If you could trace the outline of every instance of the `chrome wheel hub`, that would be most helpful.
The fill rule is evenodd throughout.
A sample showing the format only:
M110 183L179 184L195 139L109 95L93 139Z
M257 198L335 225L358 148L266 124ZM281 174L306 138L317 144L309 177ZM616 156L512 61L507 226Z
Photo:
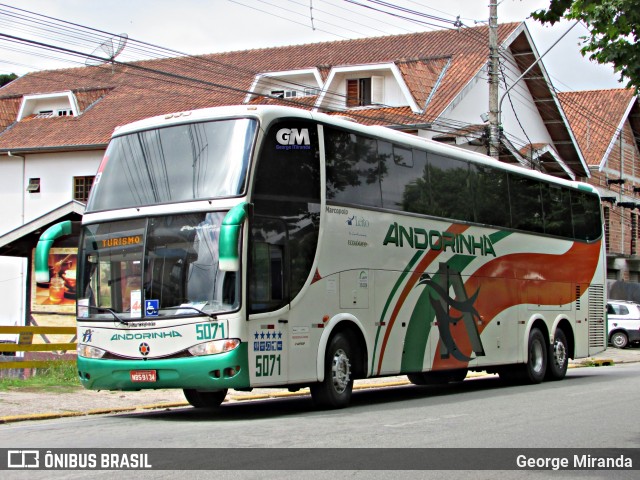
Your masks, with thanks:
M342 349L338 349L334 355L332 365L332 381L336 392L340 394L346 390L350 381L350 363L347 354Z
M557 366L562 368L567 360L567 354L566 349L564 343L559 341L554 341L554 360Z
M531 362L534 372L541 372L543 367L543 345L537 341L533 343L531 350Z

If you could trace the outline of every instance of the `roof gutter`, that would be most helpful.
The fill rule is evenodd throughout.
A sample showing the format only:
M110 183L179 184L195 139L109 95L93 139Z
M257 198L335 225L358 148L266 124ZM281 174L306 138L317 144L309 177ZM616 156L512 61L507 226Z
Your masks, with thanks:
M0 148L0 154L5 154L11 156L19 156L25 154L45 153L56 152L82 151L87 150L97 150L106 149L109 143L102 143L100 144L70 145L43 147L6 148Z

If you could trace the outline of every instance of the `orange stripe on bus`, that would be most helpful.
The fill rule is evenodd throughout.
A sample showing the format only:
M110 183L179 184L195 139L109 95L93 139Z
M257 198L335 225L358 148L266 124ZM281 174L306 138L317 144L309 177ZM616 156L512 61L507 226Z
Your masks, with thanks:
M388 339L398 314L404 303L409 293L426 269L442 252L441 250L430 250L418 264L405 285L393 310L388 323L380 350L377 373L380 374L383 359ZM445 231L456 234L460 234L470 227L466 225L455 224Z
M465 284L466 290L474 292L480 288L475 306L482 320L482 324L478 326L479 334L501 312L510 307L517 304L563 305L575 301L575 291L571 288L558 288L558 284L590 284L597 268L600 256L601 243L586 244L575 242L567 252L561 255L524 253L505 255L482 266L473 274ZM472 351L463 321L451 329L453 338L461 353L469 357ZM451 357L442 359L440 355L440 342L432 360L434 369L459 368L467 365ZM452 310L451 315L455 317L459 313Z

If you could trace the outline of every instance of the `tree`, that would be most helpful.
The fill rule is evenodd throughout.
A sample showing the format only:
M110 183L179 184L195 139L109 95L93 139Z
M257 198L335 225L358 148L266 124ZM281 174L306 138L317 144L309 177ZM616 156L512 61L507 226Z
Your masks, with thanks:
M12 81L17 78L17 74L11 73L13 74L0 74L0 87L4 86Z
M637 93L640 89L640 45L638 45L638 29L640 29L640 0L550 0L549 9L536 11L532 13L533 18L543 23L553 24L563 19L581 21L585 23L590 34L582 38L583 42L581 50L582 55L601 64L612 64L615 71L619 73L621 81L626 81L628 88L634 87Z

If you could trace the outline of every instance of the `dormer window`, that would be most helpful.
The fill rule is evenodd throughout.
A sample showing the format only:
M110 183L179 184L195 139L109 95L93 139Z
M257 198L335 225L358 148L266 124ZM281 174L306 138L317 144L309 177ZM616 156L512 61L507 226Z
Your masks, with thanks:
M373 76L371 77L352 79L347 79L346 88L347 95L346 98L346 107L360 107L383 103L383 95L384 77L380 76Z
M293 98L298 96L298 91L294 90L272 90L270 93L271 96L277 98Z
M37 118L49 118L53 117L53 111L51 110L41 110L37 112L35 116Z
M79 109L75 95L70 91L60 92L42 94L28 95L24 95L22 101L18 115L17 122L25 118L32 116L39 118L47 118L67 116L78 116Z
M257 74L251 87L244 101L248 103L256 100L263 96L267 96L273 98L290 99L311 96L317 96L322 89L323 80L317 68L285 71L269 72Z

